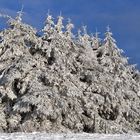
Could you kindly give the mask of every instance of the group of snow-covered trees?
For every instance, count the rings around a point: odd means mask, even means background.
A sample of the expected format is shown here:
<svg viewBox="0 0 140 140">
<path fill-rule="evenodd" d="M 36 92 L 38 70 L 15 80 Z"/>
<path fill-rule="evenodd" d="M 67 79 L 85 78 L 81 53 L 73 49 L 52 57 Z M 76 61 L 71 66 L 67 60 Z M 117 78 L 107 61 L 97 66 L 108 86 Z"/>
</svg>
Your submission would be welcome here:
<svg viewBox="0 0 140 140">
<path fill-rule="evenodd" d="M 85 47 L 90 47 L 94 49 L 92 50 L 96 50 L 103 46 L 104 46 L 104 51 L 109 52 L 110 52 L 109 56 L 121 55 L 121 54 L 123 51 L 118 48 L 117 48 L 115 39 L 111 36 L 113 35 L 108 25 L 107 30 L 105 34 L 105 39 L 103 40 L 102 41 L 99 37 L 99 33 L 96 31 L 95 35 L 89 35 L 87 32 L 87 26 L 83 26 L 82 29 L 83 30 L 79 29 L 77 35 L 74 35 L 72 31 L 73 27 L 74 29 L 74 25 L 73 22 L 72 24 L 70 19 L 68 19 L 68 22 L 65 27 L 63 24 L 63 19 L 64 19 L 61 15 L 59 16 L 56 24 L 54 23 L 52 15 L 49 15 L 49 13 L 46 19 L 45 24 L 45 25 L 42 31 L 43 31 L 43 38 L 47 40 L 52 39 L 50 38 L 55 38 L 57 36 L 68 39 L 69 40 L 73 42 L 75 42 Z M 119 52 L 121 53 L 119 54 L 115 54 Z"/>
<path fill-rule="evenodd" d="M 122 56 L 122 51 L 117 46 L 109 27 L 107 29 L 104 40 L 100 40 L 98 31 L 93 35 L 89 35 L 87 31 L 87 27 L 83 26 L 75 36 L 72 31 L 74 26 L 69 18 L 65 26 L 63 21 L 64 19 L 60 14 L 57 21 L 49 14 L 46 19 L 45 24 L 40 34 L 36 29 L 29 25 L 22 22 L 22 16 L 23 12 L 19 11 L 16 18 L 1 14 L 0 16 L 8 19 L 8 28 L 0 31 L 0 115 L 0 131 L 9 132 L 21 131 L 30 132 L 34 131 L 63 132 L 70 130 L 73 132 L 99 132 L 108 132 L 112 133 L 117 132 L 126 132 L 138 127 L 139 115 L 139 104 L 138 97 L 140 93 L 140 76 L 139 71 L 133 70 L 132 66 L 128 65 L 127 58 Z M 130 119 L 135 120 L 134 126 L 131 122 L 126 121 Z M 131 125 L 133 126 L 133 128 L 127 127 Z M 135 105 L 134 110 L 132 105 Z M 124 127 L 126 131 L 123 131 Z"/>
<path fill-rule="evenodd" d="M 16 15 L 16 18 L 9 17 L 11 16 L 1 14 L 0 16 L 6 18 L 8 18 L 8 21 L 9 29 L 0 32 L 1 43 L 0 46 L 0 57 L 4 52 L 5 54 L 7 47 L 8 49 L 9 44 L 13 44 L 17 41 L 21 42 L 19 46 L 21 51 L 20 53 L 18 51 L 18 55 L 21 53 L 21 54 L 25 51 L 24 47 L 26 46 L 26 48 L 31 48 L 30 51 L 33 55 L 35 51 L 40 51 L 41 54 L 44 55 L 48 54 L 49 58 L 48 59 L 48 64 L 50 64 L 54 61 L 53 50 L 55 47 L 60 46 L 66 46 L 64 47 L 75 46 L 75 47 L 79 46 L 85 49 L 87 48 L 87 51 L 93 50 L 93 55 L 97 61 L 97 63 L 101 64 L 103 67 L 104 65 L 107 70 L 109 66 L 110 72 L 116 71 L 121 72 L 125 67 L 128 63 L 126 58 L 121 55 L 122 51 L 117 47 L 115 39 L 112 36 L 112 32 L 111 32 L 109 27 L 107 27 L 107 30 L 105 34 L 105 38 L 103 41 L 98 37 L 99 33 L 96 31 L 95 35 L 89 35 L 87 32 L 87 27 L 85 26 L 82 27 L 82 31 L 78 29 L 78 33 L 79 34 L 75 35 L 71 32 L 74 27 L 74 26 L 69 18 L 66 26 L 63 25 L 63 21 L 64 19 L 61 15 L 57 17 L 59 18 L 55 24 L 53 17 L 49 13 L 46 19 L 44 28 L 42 30 L 42 35 L 40 36 L 37 35 L 37 30 L 35 29 L 31 26 L 23 23 L 22 20 L 22 16 L 23 12 L 19 11 L 17 17 Z M 48 49 L 52 47 L 50 46 L 54 46 L 53 47 L 52 51 Z M 13 95 L 12 99 L 16 97 L 14 96 Z"/>
<path fill-rule="evenodd" d="M 104 41 L 101 40 L 98 35 L 100 33 L 96 32 L 95 35 L 89 35 L 87 32 L 86 26 L 83 26 L 82 28 L 82 32 L 79 28 L 78 33 L 79 34 L 75 35 L 73 34 L 72 29 L 74 28 L 74 24 L 72 23 L 70 19 L 69 18 L 65 27 L 63 24 L 63 23 L 64 18 L 60 15 L 59 17 L 58 15 L 58 19 L 56 23 L 54 21 L 54 17 L 53 19 L 52 15 L 48 14 L 47 19 L 46 17 L 45 25 L 42 30 L 43 34 L 41 37 L 45 40 L 49 40 L 56 37 L 57 36 L 61 37 L 66 38 L 69 40 L 73 41 L 77 41 L 80 45 L 87 47 L 91 47 L 96 50 L 97 49 L 101 46 L 104 45 L 106 46 L 110 44 L 111 43 L 115 44 L 117 42 L 112 38 L 112 34 L 109 28 L 109 26 L 105 34 L 105 38 Z M 8 18 L 8 25 L 11 27 L 9 28 L 23 29 L 21 28 L 29 29 L 36 34 L 38 34 L 37 33 L 36 29 L 32 28 L 32 27 L 22 23 L 22 18 L 23 12 L 21 11 L 19 11 L 17 16 L 15 17 L 17 18 L 13 18 L 7 15 L 0 14 L 0 17 L 7 18 Z M 110 49 L 112 48 L 107 48 Z"/>
</svg>

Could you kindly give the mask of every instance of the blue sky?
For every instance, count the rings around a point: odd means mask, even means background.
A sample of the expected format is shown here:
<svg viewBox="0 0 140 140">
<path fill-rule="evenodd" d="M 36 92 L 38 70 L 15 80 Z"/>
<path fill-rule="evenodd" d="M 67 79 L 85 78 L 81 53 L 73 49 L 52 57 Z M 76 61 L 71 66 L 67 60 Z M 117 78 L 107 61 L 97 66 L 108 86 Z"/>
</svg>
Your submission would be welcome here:
<svg viewBox="0 0 140 140">
<path fill-rule="evenodd" d="M 32 25 L 38 29 L 39 31 L 43 26 L 43 24 L 49 8 L 51 13 L 56 19 L 56 16 L 60 14 L 60 10 L 61 11 L 66 20 L 67 18 L 71 18 L 74 24 L 76 29 L 80 28 L 83 25 L 87 25 L 89 34 L 90 33 L 94 33 L 96 29 L 96 27 L 100 33 L 101 31 L 101 37 L 103 37 L 107 25 L 110 25 L 111 28 L 115 38 L 117 42 L 118 47 L 123 49 L 125 53 L 126 56 L 130 57 L 130 62 L 136 64 L 138 64 L 139 69 L 140 67 L 140 0 L 0 0 L 0 12 L 10 14 L 8 15 L 15 16 L 17 11 L 21 9 L 21 6 L 23 3 L 24 7 L 24 22 L 25 22 Z M 0 19 L 0 28 L 4 27 L 4 20 Z"/>
</svg>

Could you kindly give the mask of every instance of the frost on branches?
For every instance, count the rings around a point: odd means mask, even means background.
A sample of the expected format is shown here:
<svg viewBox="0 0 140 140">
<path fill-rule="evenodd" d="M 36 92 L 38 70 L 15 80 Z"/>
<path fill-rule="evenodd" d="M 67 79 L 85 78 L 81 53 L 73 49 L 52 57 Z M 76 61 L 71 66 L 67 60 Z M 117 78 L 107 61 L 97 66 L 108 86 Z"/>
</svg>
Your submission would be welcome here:
<svg viewBox="0 0 140 140">
<path fill-rule="evenodd" d="M 78 35 L 75 35 L 71 32 L 74 26 L 69 19 L 66 25 L 62 24 L 64 19 L 60 14 L 56 22 L 50 13 L 46 18 L 45 25 L 42 30 L 43 34 L 39 37 L 37 30 L 31 26 L 23 23 L 22 18 L 22 9 L 15 18 L 1 14 L 0 17 L 7 18 L 8 28 L 0 31 L 0 115 L 0 132 L 17 132 L 21 131 L 28 132 L 38 131 L 55 132 L 71 132 L 102 133 L 119 133 L 140 132 L 140 73 L 133 65 L 129 65 L 127 60 L 129 60 L 122 55 L 122 51 L 117 46 L 117 45 L 109 26 L 105 34 L 105 39 L 100 40 L 98 32 L 91 36 L 87 32 L 86 26 L 83 26 L 82 31 L 78 30 Z"/>
</svg>

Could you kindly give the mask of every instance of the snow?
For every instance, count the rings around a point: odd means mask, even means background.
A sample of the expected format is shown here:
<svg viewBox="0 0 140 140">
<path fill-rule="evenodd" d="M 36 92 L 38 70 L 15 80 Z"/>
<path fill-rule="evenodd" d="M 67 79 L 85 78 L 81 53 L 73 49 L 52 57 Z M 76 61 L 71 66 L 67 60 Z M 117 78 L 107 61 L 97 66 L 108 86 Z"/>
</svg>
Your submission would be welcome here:
<svg viewBox="0 0 140 140">
<path fill-rule="evenodd" d="M 115 135 L 107 134 L 89 134 L 85 133 L 73 134 L 74 133 L 64 134 L 63 133 L 61 134 L 45 133 L 37 133 L 33 132 L 35 133 L 6 133 L 8 134 L 4 133 L 1 133 L 0 136 L 0 140 L 140 140 L 140 134 L 113 134 Z"/>
</svg>

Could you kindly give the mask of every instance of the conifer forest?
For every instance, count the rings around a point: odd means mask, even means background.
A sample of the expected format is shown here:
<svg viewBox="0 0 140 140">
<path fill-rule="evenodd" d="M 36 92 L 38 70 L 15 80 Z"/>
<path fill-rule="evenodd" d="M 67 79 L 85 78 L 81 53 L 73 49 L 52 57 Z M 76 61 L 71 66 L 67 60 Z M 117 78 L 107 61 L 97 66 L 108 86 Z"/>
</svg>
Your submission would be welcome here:
<svg viewBox="0 0 140 140">
<path fill-rule="evenodd" d="M 107 28 L 103 38 L 101 38 L 98 32 L 91 34 L 88 33 L 85 25 L 74 34 L 73 31 L 74 25 L 69 18 L 65 26 L 63 16 L 61 15 L 54 19 L 50 13 L 46 18 L 45 23 L 41 33 L 31 26 L 25 23 L 22 18 L 22 11 L 19 11 L 14 18 L 8 15 L 1 14 L 0 17 L 6 19 L 8 27 L 0 31 L 0 132 L 10 133 L 13 132 L 36 132 L 59 133 L 71 132 L 74 133 L 106 133 L 113 134 L 132 133 L 130 132 L 140 133 L 140 72 L 135 66 L 129 64 L 128 59 L 117 45 L 109 26 Z"/>
</svg>

